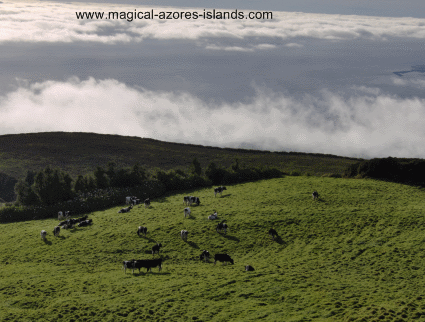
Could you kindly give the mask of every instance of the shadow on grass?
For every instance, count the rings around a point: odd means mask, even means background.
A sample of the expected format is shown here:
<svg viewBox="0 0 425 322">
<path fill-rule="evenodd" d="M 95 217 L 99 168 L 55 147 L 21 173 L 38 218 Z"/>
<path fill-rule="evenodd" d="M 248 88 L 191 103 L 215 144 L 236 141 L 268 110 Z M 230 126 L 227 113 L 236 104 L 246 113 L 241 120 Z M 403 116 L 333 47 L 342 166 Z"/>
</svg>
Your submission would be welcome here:
<svg viewBox="0 0 425 322">
<path fill-rule="evenodd" d="M 286 244 L 282 239 L 280 236 L 277 236 L 274 240 L 274 242 L 276 242 L 281 245 L 284 244 Z"/>
<path fill-rule="evenodd" d="M 220 198 L 226 198 L 232 195 L 233 194 L 228 194 L 220 196 Z"/>
<path fill-rule="evenodd" d="M 199 249 L 199 247 L 195 242 L 191 241 L 187 241 L 187 245 L 188 244 L 192 247 L 198 249 Z"/>
<path fill-rule="evenodd" d="M 239 242 L 240 241 L 237 237 L 229 235 L 226 234 L 226 235 L 223 234 L 222 236 L 228 239 Z"/>
<path fill-rule="evenodd" d="M 136 272 L 132 275 L 137 276 L 144 276 L 148 274 L 149 273 L 151 275 L 169 275 L 172 273 L 168 272 L 151 272 L 153 271 L 145 272 L 147 271 L 143 272 L 141 270 L 140 274 L 139 272 Z"/>
<path fill-rule="evenodd" d="M 52 242 L 46 239 L 44 239 L 44 243 L 48 245 L 52 245 Z"/>
</svg>

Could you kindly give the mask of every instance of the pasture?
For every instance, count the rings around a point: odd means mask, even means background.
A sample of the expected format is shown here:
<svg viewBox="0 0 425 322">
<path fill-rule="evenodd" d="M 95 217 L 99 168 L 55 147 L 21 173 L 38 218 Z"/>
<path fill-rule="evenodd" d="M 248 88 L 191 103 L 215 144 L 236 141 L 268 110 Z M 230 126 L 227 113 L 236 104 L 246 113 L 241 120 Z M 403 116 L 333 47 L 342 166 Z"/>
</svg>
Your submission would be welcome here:
<svg viewBox="0 0 425 322">
<path fill-rule="evenodd" d="M 228 186 L 222 197 L 215 197 L 212 188 L 186 192 L 152 200 L 150 208 L 136 206 L 128 213 L 118 214 L 119 207 L 88 214 L 93 221 L 92 226 L 61 230 L 59 237 L 53 237 L 52 231 L 58 219 L 39 220 L 0 225 L 0 321 L 134 321 L 138 320 L 161 321 L 372 321 L 398 321 L 425 320 L 425 218 L 425 192 L 418 188 L 393 183 L 365 180 L 289 176 L 284 178 Z M 122 270 L 122 260 L 152 259 L 151 248 L 157 241 L 163 244 L 160 255 L 164 260 L 162 271 L 152 267 L 152 272 Z M 201 201 L 200 206 L 191 206 L 191 216 L 185 219 L 183 198 L 187 195 L 198 196 Z M 212 264 L 215 253 L 228 253 L 234 261 L 234 265 Z M 217 234 L 215 226 L 224 219 L 229 227 L 226 235 Z M 213 256 L 206 264 L 198 258 L 204 248 Z M 139 237 L 136 232 L 139 225 L 148 227 L 147 237 Z M 280 235 L 274 242 L 267 233 L 273 227 Z M 181 239 L 180 232 L 184 228 L 190 233 L 186 242 Z M 313 201 L 311 194 L 315 190 L 319 192 L 319 200 Z M 219 220 L 206 220 L 215 210 Z M 40 233 L 44 228 L 47 232 L 46 241 L 41 240 Z M 256 271 L 244 272 L 245 265 L 252 265 Z"/>
</svg>

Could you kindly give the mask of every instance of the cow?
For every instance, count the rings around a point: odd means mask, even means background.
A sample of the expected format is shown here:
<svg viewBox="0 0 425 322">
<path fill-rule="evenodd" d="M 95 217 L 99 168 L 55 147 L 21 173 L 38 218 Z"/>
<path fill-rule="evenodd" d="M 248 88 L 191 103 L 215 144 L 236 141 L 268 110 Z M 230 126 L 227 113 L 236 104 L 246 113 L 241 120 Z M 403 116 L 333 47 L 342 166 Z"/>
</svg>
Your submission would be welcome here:
<svg viewBox="0 0 425 322">
<path fill-rule="evenodd" d="M 189 207 L 188 207 L 184 209 L 184 215 L 185 219 L 187 217 L 185 216 L 190 217 L 191 211 Z"/>
<path fill-rule="evenodd" d="M 54 227 L 53 234 L 55 237 L 59 236 L 60 231 L 60 227 L 59 226 L 55 226 L 57 227 Z"/>
<path fill-rule="evenodd" d="M 251 265 L 247 265 L 246 267 L 245 265 L 245 271 L 254 271 L 254 269 Z"/>
<path fill-rule="evenodd" d="M 65 211 L 65 218 L 69 219 L 70 217 L 70 211 Z"/>
<path fill-rule="evenodd" d="M 148 198 L 144 200 L 144 202 L 145 208 L 149 208 L 150 206 L 150 199 Z"/>
<path fill-rule="evenodd" d="M 317 191 L 314 191 L 312 194 L 313 200 L 314 200 L 318 199 L 319 195 Z"/>
<path fill-rule="evenodd" d="M 131 204 L 134 206 L 140 203 L 140 199 L 137 199 L 135 198 L 131 200 Z"/>
<path fill-rule="evenodd" d="M 47 232 L 45 230 L 41 230 L 41 239 L 45 240 L 46 238 Z"/>
<path fill-rule="evenodd" d="M 152 255 L 155 255 L 153 254 L 158 253 L 159 256 L 160 247 L 161 249 L 162 245 L 161 243 L 158 243 L 152 247 Z"/>
<path fill-rule="evenodd" d="M 200 203 L 200 201 L 199 197 L 195 197 L 191 196 L 190 198 L 189 196 L 189 205 L 191 205 L 195 203 L 198 207 Z"/>
<path fill-rule="evenodd" d="M 215 254 L 214 259 L 214 265 L 215 265 L 217 261 L 223 262 L 223 264 L 229 262 L 232 264 L 234 264 L 234 262 L 232 258 L 227 254 Z"/>
<path fill-rule="evenodd" d="M 222 186 L 220 187 L 214 188 L 215 198 L 217 194 L 220 193 L 220 196 L 222 196 L 222 192 L 225 190 L 227 190 L 227 188 Z"/>
<path fill-rule="evenodd" d="M 63 220 L 64 218 L 63 213 L 64 212 L 60 211 L 58 213 L 58 220 Z"/>
<path fill-rule="evenodd" d="M 272 240 L 275 240 L 276 237 L 278 237 L 278 234 L 276 230 L 272 228 L 270 228 L 268 233 L 272 238 Z"/>
<path fill-rule="evenodd" d="M 87 219 L 89 220 L 81 221 L 82 222 L 78 223 L 78 227 L 84 227 L 89 225 L 92 224 L 92 219 Z"/>
<path fill-rule="evenodd" d="M 206 262 L 208 260 L 209 260 L 210 255 L 209 251 L 205 250 L 203 250 L 201 255 L 200 256 L 200 260 L 204 260 Z"/>
<path fill-rule="evenodd" d="M 225 222 L 225 220 L 224 220 L 218 224 L 216 228 L 216 231 L 219 233 L 223 231 L 224 231 L 224 234 L 226 234 L 228 226 L 227 225 Z"/>
<path fill-rule="evenodd" d="M 190 198 L 190 196 L 185 196 L 184 199 L 184 203 L 185 205 L 189 205 L 190 201 L 191 196 Z"/>
<path fill-rule="evenodd" d="M 208 220 L 214 220 L 218 218 L 218 216 L 217 212 L 213 212 L 215 213 L 208 216 Z"/>
<path fill-rule="evenodd" d="M 125 273 L 127 268 L 129 269 L 133 269 L 133 273 L 134 271 L 134 262 L 136 261 L 133 260 L 129 261 L 123 261 L 123 268 Z"/>
<path fill-rule="evenodd" d="M 137 233 L 140 238 L 141 233 L 142 234 L 146 237 L 147 231 L 147 227 L 141 226 L 139 226 L 137 232 Z"/>
<path fill-rule="evenodd" d="M 131 208 L 132 210 L 132 205 L 128 206 L 130 207 L 122 208 L 122 209 L 117 212 L 119 213 L 125 213 L 130 212 Z"/>
<path fill-rule="evenodd" d="M 186 230 L 182 230 L 181 233 L 181 238 L 185 241 L 187 241 L 188 231 Z"/>
<path fill-rule="evenodd" d="M 84 221 L 88 219 L 88 217 L 86 214 L 85 216 L 75 219 L 75 223 L 78 223 Z"/>
<path fill-rule="evenodd" d="M 125 202 L 128 206 L 131 202 L 132 198 L 133 197 L 130 196 L 126 197 L 126 202 Z"/>
<path fill-rule="evenodd" d="M 162 258 L 160 258 L 158 259 L 139 260 L 135 260 L 133 264 L 133 272 L 134 274 L 134 269 L 138 269 L 140 274 L 140 269 L 144 267 L 147 268 L 147 272 L 151 271 L 151 268 L 154 267 L 159 267 L 159 271 L 161 271 L 162 267 Z"/>
</svg>

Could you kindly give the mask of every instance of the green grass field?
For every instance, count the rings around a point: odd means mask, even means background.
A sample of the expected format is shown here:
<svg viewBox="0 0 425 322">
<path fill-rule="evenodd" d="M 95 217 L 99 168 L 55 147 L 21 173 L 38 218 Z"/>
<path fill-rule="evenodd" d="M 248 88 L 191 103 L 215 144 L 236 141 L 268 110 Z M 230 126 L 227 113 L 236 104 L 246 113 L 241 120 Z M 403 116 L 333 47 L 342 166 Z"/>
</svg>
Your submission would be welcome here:
<svg viewBox="0 0 425 322">
<path fill-rule="evenodd" d="M 211 188 L 168 196 L 152 202 L 151 208 L 137 207 L 127 214 L 116 214 L 120 207 L 88 215 L 93 219 L 93 226 L 62 230 L 59 237 L 53 237 L 52 232 L 56 219 L 6 224 L 0 225 L 0 321 L 138 321 L 313 321 L 398 321 L 425 320 L 425 246 L 424 191 L 414 187 L 380 181 L 288 176 L 284 178 L 230 186 L 222 195 L 215 198 Z M 123 273 L 122 260 L 152 258 L 151 248 L 157 240 L 163 244 L 161 255 L 164 259 L 162 271 Z M 212 254 L 227 253 L 235 260 L 234 266 L 200 262 L 199 255 L 204 248 Z M 202 205 L 191 207 L 192 218 L 183 218 L 183 196 L 188 194 L 200 197 Z M 230 229 L 225 237 L 214 230 L 218 221 L 207 221 L 207 215 L 218 212 L 219 220 L 226 219 Z M 137 237 L 136 230 L 141 224 L 148 227 L 147 237 Z M 267 232 L 273 226 L 281 236 L 273 242 Z M 188 241 L 184 242 L 179 235 L 182 228 L 189 231 Z M 39 236 L 42 229 L 48 230 L 47 241 L 43 242 Z M 313 201 L 311 195 L 315 189 L 320 193 L 319 201 Z M 250 264 L 256 269 L 252 272 L 244 272 L 244 266 Z"/>
</svg>

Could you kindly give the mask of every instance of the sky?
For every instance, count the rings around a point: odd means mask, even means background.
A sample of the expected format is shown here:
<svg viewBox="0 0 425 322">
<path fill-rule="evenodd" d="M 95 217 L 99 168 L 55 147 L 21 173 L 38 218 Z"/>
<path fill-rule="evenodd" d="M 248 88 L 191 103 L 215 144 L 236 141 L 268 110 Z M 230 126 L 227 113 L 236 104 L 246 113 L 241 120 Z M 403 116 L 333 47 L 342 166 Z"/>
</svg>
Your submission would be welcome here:
<svg viewBox="0 0 425 322">
<path fill-rule="evenodd" d="M 192 0 L 122 1 L 115 0 L 86 2 L 0 0 L 0 135 L 7 134 L 54 131 L 89 132 L 145 137 L 168 141 L 226 147 L 254 148 L 275 151 L 295 151 L 367 158 L 380 157 L 425 157 L 425 2 L 417 0 L 385 0 L 365 1 L 361 0 L 217 1 Z M 123 12 L 122 19 L 77 19 L 76 12 Z M 193 19 L 193 12 L 211 14 L 213 10 L 234 15 L 244 13 L 243 19 Z M 143 15 L 153 13 L 191 14 L 191 19 L 134 18 L 134 12 Z M 272 19 L 244 19 L 252 11 L 270 11 Z"/>
</svg>

